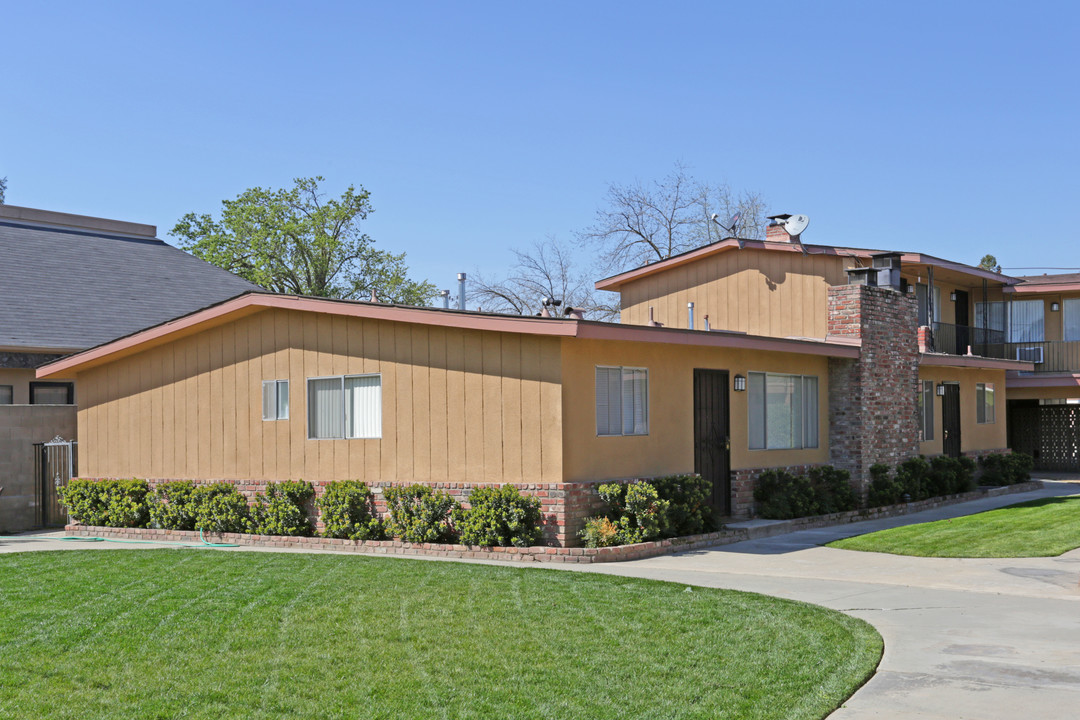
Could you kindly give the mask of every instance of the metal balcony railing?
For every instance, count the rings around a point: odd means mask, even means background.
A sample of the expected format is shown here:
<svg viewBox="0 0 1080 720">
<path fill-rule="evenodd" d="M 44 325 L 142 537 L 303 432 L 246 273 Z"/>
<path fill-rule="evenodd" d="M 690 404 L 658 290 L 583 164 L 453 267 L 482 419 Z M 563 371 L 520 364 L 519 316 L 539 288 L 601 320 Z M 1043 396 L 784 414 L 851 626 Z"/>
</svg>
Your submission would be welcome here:
<svg viewBox="0 0 1080 720">
<path fill-rule="evenodd" d="M 964 356 L 970 350 L 972 354 L 983 357 L 1033 362 L 1035 373 L 1070 372 L 1080 372 L 1080 341 L 1047 341 L 1007 342 L 1004 331 L 934 322 L 932 336 L 929 343 L 931 351 Z"/>
</svg>

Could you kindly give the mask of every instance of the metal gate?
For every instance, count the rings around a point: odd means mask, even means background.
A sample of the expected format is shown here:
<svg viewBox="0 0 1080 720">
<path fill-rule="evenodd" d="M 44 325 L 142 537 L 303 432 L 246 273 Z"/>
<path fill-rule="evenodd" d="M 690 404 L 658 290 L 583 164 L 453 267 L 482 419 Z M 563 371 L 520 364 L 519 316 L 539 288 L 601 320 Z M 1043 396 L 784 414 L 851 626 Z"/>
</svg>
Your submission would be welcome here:
<svg viewBox="0 0 1080 720">
<path fill-rule="evenodd" d="M 72 477 L 77 477 L 77 442 L 64 440 L 60 435 L 46 443 L 34 443 L 36 487 L 35 488 L 36 526 L 61 526 L 67 523 L 68 516 L 66 511 L 59 501 L 59 488 L 65 487 Z"/>
</svg>

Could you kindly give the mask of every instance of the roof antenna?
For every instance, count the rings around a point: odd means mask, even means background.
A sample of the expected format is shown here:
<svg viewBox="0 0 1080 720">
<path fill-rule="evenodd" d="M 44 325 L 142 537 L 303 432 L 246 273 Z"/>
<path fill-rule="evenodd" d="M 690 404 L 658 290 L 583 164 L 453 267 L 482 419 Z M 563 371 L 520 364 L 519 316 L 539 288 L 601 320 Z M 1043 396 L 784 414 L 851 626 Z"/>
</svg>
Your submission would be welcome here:
<svg viewBox="0 0 1080 720">
<path fill-rule="evenodd" d="M 743 241 L 738 235 L 738 225 L 741 219 L 741 211 L 738 211 L 729 217 L 726 223 L 720 223 L 718 214 L 715 213 L 711 215 L 711 219 L 715 223 L 728 234 L 728 237 L 734 237 L 738 243 L 739 249 L 743 249 L 744 245 Z"/>
</svg>

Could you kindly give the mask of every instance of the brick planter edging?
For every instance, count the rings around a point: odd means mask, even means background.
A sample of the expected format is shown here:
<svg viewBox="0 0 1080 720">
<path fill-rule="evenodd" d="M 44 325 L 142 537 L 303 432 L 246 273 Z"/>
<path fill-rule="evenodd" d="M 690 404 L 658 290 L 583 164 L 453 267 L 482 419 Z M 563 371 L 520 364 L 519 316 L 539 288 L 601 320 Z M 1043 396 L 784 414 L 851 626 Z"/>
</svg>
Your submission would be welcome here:
<svg viewBox="0 0 1080 720">
<path fill-rule="evenodd" d="M 801 530 L 897 516 L 987 497 L 1025 492 L 1042 488 L 1041 482 L 1033 481 L 1014 485 L 988 488 L 961 494 L 945 496 L 916 502 L 787 520 L 752 528 L 727 528 L 709 533 L 621 546 L 597 548 L 571 548 L 544 546 L 518 547 L 482 547 L 429 543 L 409 543 L 396 540 L 380 541 L 361 541 L 316 537 L 269 536 L 234 533 L 208 535 L 209 541 L 256 547 L 341 551 L 375 555 L 426 556 L 454 559 L 475 559 L 514 562 L 579 563 L 614 562 L 649 558 L 677 552 L 728 544 Z M 200 544 L 199 532 L 140 528 L 118 528 L 72 524 L 64 528 L 71 536 Z"/>
</svg>

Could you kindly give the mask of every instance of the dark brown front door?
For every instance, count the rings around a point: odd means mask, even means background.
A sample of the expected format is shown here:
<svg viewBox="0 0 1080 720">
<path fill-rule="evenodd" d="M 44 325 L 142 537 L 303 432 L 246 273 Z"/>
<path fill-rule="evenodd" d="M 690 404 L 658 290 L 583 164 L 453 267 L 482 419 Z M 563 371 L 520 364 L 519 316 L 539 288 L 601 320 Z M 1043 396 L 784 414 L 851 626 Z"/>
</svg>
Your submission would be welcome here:
<svg viewBox="0 0 1080 720">
<path fill-rule="evenodd" d="M 945 393 L 942 399 L 943 437 L 943 454 L 952 457 L 960 457 L 961 451 L 961 429 L 960 386 L 955 383 L 946 383 L 945 388 Z"/>
<path fill-rule="evenodd" d="M 710 482 L 712 490 L 711 504 L 714 510 L 728 516 L 731 511 L 730 470 L 730 444 L 728 390 L 728 372 L 721 370 L 694 369 L 694 471 Z"/>
<path fill-rule="evenodd" d="M 955 313 L 956 337 L 956 354 L 961 355 L 965 355 L 971 342 L 969 330 L 969 295 L 967 291 L 955 290 L 956 300 L 954 305 Z"/>
</svg>

